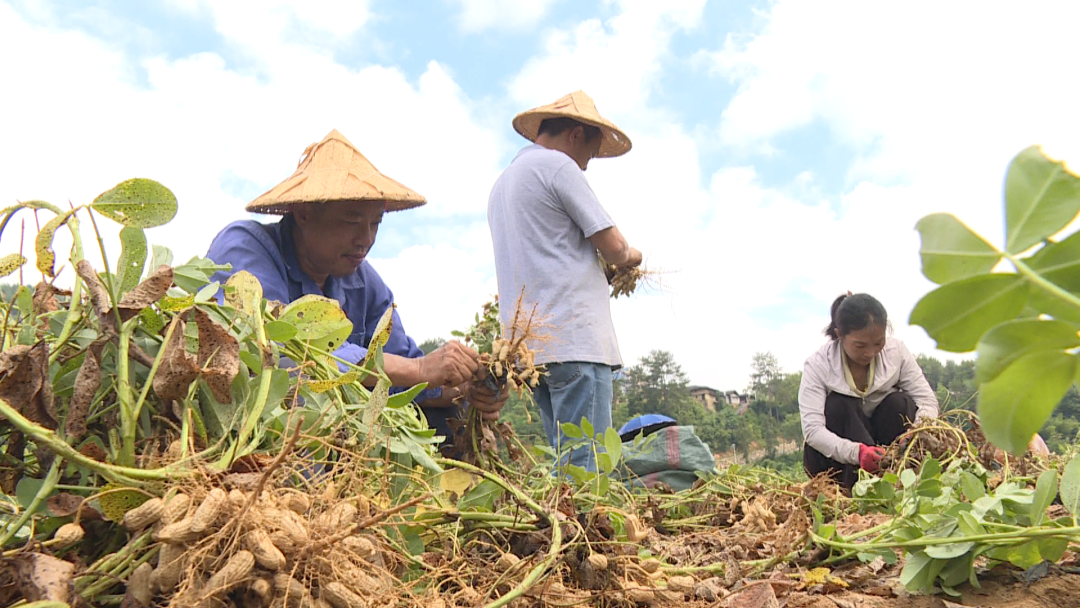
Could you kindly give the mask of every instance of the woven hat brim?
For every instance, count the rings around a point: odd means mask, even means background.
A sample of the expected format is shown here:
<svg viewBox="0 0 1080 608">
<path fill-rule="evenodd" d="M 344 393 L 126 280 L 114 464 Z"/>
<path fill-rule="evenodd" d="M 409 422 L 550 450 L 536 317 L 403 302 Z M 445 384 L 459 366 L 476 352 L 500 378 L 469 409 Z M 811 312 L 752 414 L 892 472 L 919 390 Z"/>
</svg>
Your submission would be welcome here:
<svg viewBox="0 0 1080 608">
<path fill-rule="evenodd" d="M 540 124 L 544 120 L 554 118 L 569 118 L 582 123 L 597 127 L 602 131 L 603 140 L 597 157 L 615 157 L 620 156 L 630 151 L 632 144 L 631 140 L 624 132 L 611 122 L 603 119 L 598 120 L 572 112 L 566 112 L 542 110 L 528 110 L 517 115 L 512 122 L 513 126 L 518 133 L 529 140 L 535 142 L 537 138 Z"/>
<path fill-rule="evenodd" d="M 249 212 L 286 215 L 292 205 L 344 201 L 362 201 L 383 202 L 387 211 L 399 211 L 424 205 L 427 201 L 422 195 L 383 174 L 338 131 L 333 130 L 321 141 L 307 148 L 294 174 L 247 204 L 244 208 Z"/>
</svg>

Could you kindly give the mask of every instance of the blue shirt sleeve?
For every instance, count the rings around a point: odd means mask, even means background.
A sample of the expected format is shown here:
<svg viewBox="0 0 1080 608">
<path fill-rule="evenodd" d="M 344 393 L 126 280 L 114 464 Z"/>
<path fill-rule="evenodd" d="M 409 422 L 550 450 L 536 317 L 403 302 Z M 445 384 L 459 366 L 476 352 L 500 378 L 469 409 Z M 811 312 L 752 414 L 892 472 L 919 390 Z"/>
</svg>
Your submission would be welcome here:
<svg viewBox="0 0 1080 608">
<path fill-rule="evenodd" d="M 291 301 L 289 293 L 285 264 L 281 252 L 263 227 L 256 222 L 248 220 L 235 222 L 229 225 L 216 236 L 208 251 L 207 257 L 219 264 L 229 263 L 233 268 L 229 271 L 218 271 L 210 279 L 224 283 L 235 271 L 246 270 L 260 281 L 265 299 L 287 303 Z"/>
</svg>

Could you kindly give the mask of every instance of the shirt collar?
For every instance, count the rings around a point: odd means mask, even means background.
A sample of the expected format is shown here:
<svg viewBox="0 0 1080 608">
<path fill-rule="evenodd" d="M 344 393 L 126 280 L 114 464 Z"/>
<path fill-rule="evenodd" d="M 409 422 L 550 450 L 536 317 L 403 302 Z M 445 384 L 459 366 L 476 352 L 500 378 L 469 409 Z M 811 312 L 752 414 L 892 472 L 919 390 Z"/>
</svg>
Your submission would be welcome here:
<svg viewBox="0 0 1080 608">
<path fill-rule="evenodd" d="M 350 289 L 355 289 L 363 287 L 363 281 L 360 275 L 360 268 L 355 272 L 344 277 L 328 277 L 321 291 L 318 286 L 301 268 L 299 264 L 293 233 L 295 222 L 291 214 L 283 217 L 278 226 L 281 244 L 281 251 L 285 262 L 287 275 L 290 281 L 300 284 L 305 294 L 317 293 L 321 292 L 328 297 L 340 300 L 341 290 Z"/>
</svg>

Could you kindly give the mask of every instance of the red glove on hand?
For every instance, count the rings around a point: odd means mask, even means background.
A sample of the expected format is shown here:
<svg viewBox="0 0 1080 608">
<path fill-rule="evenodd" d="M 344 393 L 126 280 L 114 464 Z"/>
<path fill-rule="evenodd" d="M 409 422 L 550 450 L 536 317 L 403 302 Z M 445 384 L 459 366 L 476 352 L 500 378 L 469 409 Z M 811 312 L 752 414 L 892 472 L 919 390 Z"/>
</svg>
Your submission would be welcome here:
<svg viewBox="0 0 1080 608">
<path fill-rule="evenodd" d="M 862 469 L 872 473 L 878 472 L 880 466 L 880 462 L 885 453 L 884 447 L 870 446 L 863 444 L 859 444 L 859 464 Z"/>
</svg>

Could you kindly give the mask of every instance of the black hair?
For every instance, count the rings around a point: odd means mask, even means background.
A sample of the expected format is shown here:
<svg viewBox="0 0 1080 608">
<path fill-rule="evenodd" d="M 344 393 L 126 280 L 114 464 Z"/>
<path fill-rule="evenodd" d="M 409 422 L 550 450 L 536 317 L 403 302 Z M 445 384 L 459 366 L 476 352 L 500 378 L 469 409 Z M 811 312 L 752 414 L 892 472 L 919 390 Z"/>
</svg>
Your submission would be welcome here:
<svg viewBox="0 0 1080 608">
<path fill-rule="evenodd" d="M 851 332 L 865 328 L 872 324 L 887 327 L 888 321 L 887 314 L 882 304 L 872 296 L 860 293 L 852 295 L 840 295 L 833 303 L 831 307 L 831 322 L 823 332 L 833 341 Z"/>
<path fill-rule="evenodd" d="M 586 142 L 592 141 L 596 138 L 602 136 L 602 131 L 598 127 L 580 122 L 571 118 L 560 117 L 558 118 L 551 118 L 542 120 L 538 128 L 538 136 L 546 133 L 552 136 L 556 136 L 568 130 L 578 127 L 583 127 Z"/>
</svg>

